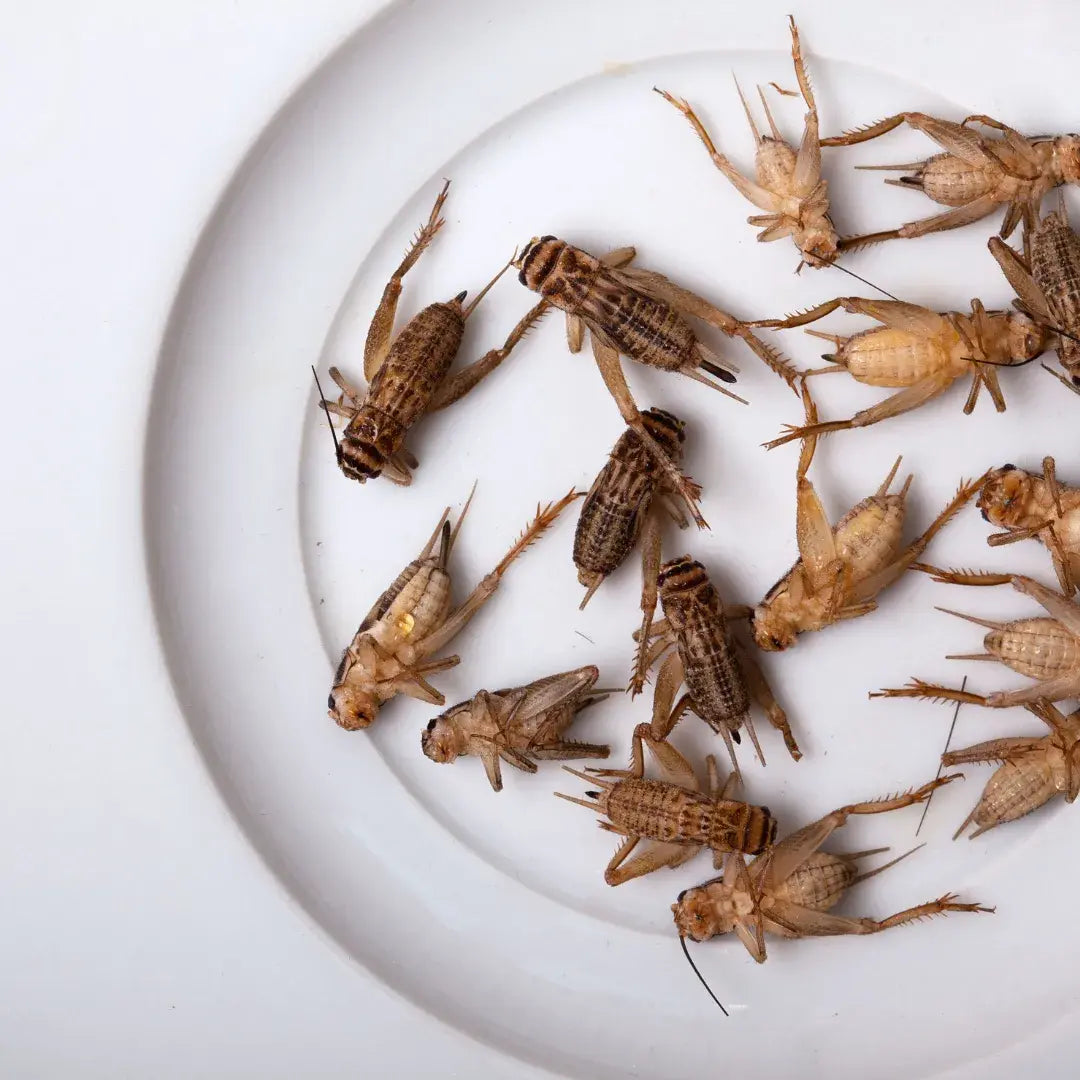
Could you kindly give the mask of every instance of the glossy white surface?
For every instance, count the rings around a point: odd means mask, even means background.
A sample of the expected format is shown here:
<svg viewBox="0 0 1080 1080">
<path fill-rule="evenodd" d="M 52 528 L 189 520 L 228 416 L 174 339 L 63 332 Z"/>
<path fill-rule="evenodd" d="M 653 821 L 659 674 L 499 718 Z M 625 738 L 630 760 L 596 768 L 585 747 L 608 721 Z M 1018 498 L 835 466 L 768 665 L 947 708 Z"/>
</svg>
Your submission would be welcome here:
<svg viewBox="0 0 1080 1080">
<path fill-rule="evenodd" d="M 779 945 L 759 970 L 729 941 L 698 949 L 698 961 L 739 1013 L 723 1024 L 677 956 L 665 909 L 677 890 L 709 875 L 705 861 L 612 891 L 599 878 L 610 849 L 580 810 L 553 804 L 554 769 L 490 794 L 474 761 L 438 770 L 417 752 L 426 706 L 396 702 L 371 737 L 341 735 L 322 713 L 331 660 L 374 595 L 475 473 L 482 480 L 456 572 L 462 588 L 491 565 L 535 501 L 591 478 L 619 427 L 594 370 L 566 356 L 553 318 L 469 401 L 422 427 L 414 444 L 423 463 L 412 491 L 350 487 L 333 468 L 305 374 L 319 350 L 357 371 L 355 339 L 406 236 L 426 213 L 437 176 L 454 177 L 446 231 L 410 278 L 402 312 L 483 281 L 514 244 L 548 230 L 597 246 L 634 240 L 645 264 L 671 272 L 739 312 L 770 313 L 854 290 L 832 271 L 792 278 L 793 248 L 755 246 L 739 202 L 676 115 L 647 91 L 656 80 L 700 103 L 722 145 L 746 163 L 750 144 L 726 74 L 791 83 L 781 8 L 759 4 L 744 26 L 718 25 L 712 4 L 689 4 L 664 19 L 650 3 L 613 22 L 607 3 L 515 9 L 481 3 L 402 6 L 355 36 L 273 122 L 196 248 L 159 364 L 152 361 L 183 268 L 208 210 L 263 124 L 361 14 L 342 5 L 280 7 L 179 8 L 150 20 L 114 3 L 108 42 L 72 8 L 59 27 L 23 23 L 27 46 L 6 67 L 28 106 L 9 118 L 8 214 L 20 264 L 10 270 L 12 381 L 12 489 L 36 501 L 11 543 L 10 632 L 11 686 L 5 840 L 9 874 L 0 1055 L 13 1075 L 530 1074 L 522 1058 L 577 1075 L 687 1075 L 720 1065 L 746 1074 L 923 1075 L 955 1064 L 983 1077 L 1067 1047 L 1063 1010 L 1075 998 L 1063 873 L 1049 859 L 1068 847 L 1065 806 L 969 845 L 947 841 L 987 774 L 981 770 L 934 801 L 920 856 L 860 889 L 848 909 L 877 914 L 954 888 L 1000 905 L 994 920 L 957 917 L 874 939 Z M 769 665 L 809 754 L 794 767 L 766 732 L 767 773 L 747 765 L 749 785 L 786 818 L 921 780 L 932 768 L 949 716 L 934 706 L 866 703 L 863 690 L 918 675 L 960 677 L 940 655 L 973 647 L 977 633 L 930 610 L 935 601 L 984 612 L 1027 610 L 1007 594 L 968 598 L 922 580 L 902 583 L 878 615 L 804 643 Z M 670 540 L 704 556 L 728 592 L 752 599 L 791 561 L 791 452 L 766 456 L 755 445 L 797 414 L 797 402 L 743 351 L 732 347 L 754 406 L 748 411 L 636 368 L 630 376 L 643 401 L 662 401 L 691 420 L 691 471 L 706 483 L 713 534 Z M 827 131 L 899 108 L 982 108 L 1040 128 L 1069 128 L 1066 97 L 964 60 L 948 69 L 940 59 L 961 18 L 938 19 L 936 40 L 912 56 L 894 46 L 918 21 L 910 9 L 877 13 L 872 31 L 809 8 L 799 14 Z M 924 522 L 963 475 L 1002 458 L 1069 457 L 1072 400 L 1035 366 L 1006 376 L 1010 413 L 960 416 L 960 389 L 916 416 L 824 444 L 814 475 L 834 514 L 872 487 L 900 449 L 917 477 L 912 517 Z M 467 661 L 439 681 L 452 702 L 479 686 L 597 660 L 617 681 L 628 662 L 622 634 L 634 620 L 636 574 L 629 566 L 578 617 L 566 521 L 525 559 L 460 644 Z M 1009 298 L 975 228 L 865 255 L 852 268 L 913 299 L 961 306 L 974 294 L 1001 305 Z M 845 224 L 886 224 L 919 214 L 926 203 L 847 169 L 853 161 L 904 160 L 923 143 L 901 134 L 831 165 Z M 469 358 L 493 344 L 530 298 L 510 279 L 489 297 L 462 350 Z M 971 511 L 933 549 L 937 561 L 1007 565 Z M 402 1003 L 312 929 L 319 924 L 384 981 L 461 1030 L 515 1055 L 507 1060 Z M 861 828 L 838 849 L 910 842 L 917 810 Z M 622 737 L 647 706 L 608 702 L 583 728 Z M 141 553 L 144 508 L 158 609 L 176 694 L 160 660 Z M 820 392 L 828 416 L 872 399 L 874 391 L 831 384 Z M 962 713 L 957 746 L 1025 722 L 979 717 Z M 143 503 L 141 426 L 157 369 Z M 1047 576 L 1040 550 L 1014 548 L 1007 562 Z M 301 912 L 251 852 L 248 837 L 308 911 Z M 393 515 L 394 545 L 369 533 L 383 510 Z M 192 734 L 247 838 L 209 785 Z M 790 334 L 782 342 L 804 364 L 818 351 Z M 899 625 L 913 632 L 904 656 L 889 652 Z M 796 134 L 800 109 L 781 101 L 784 129 Z M 43 431 L 34 394 L 62 419 Z M 407 45 L 417 69 L 408 87 L 399 58 Z M 1038 1045 L 1008 1046 L 1056 1021 Z M 751 552 L 737 541 L 752 525 L 763 529 Z M 575 182 L 599 131 L 603 150 Z M 705 748 L 703 732 L 685 730 L 681 743 Z M 848 655 L 856 674 L 832 677 Z"/>
</svg>

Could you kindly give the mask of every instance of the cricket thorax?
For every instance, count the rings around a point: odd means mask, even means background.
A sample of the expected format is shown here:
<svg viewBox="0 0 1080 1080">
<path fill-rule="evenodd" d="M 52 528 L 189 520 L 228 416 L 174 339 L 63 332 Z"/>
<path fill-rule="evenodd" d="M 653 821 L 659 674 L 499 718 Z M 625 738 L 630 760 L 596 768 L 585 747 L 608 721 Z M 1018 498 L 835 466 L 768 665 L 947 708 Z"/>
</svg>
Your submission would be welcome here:
<svg viewBox="0 0 1080 1080">
<path fill-rule="evenodd" d="M 347 427 L 341 439 L 339 457 L 340 466 L 347 476 L 362 483 L 380 476 L 386 463 L 400 448 L 407 432 L 407 427 L 369 401 L 365 401 Z"/>
<path fill-rule="evenodd" d="M 1035 149 L 1044 152 L 1048 172 L 1061 183 L 1080 183 L 1080 135 L 1070 134 L 1035 144 Z"/>
</svg>

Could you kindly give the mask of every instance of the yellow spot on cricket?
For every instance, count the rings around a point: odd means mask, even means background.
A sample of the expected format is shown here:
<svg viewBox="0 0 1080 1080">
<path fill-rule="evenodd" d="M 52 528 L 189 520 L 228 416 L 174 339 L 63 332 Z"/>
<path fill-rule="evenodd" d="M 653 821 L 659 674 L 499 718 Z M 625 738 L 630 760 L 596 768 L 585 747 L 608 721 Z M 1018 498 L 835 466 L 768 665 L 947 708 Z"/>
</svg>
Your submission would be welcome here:
<svg viewBox="0 0 1080 1080">
<path fill-rule="evenodd" d="M 413 632 L 415 625 L 415 621 L 414 616 L 410 613 L 406 613 L 399 618 L 398 623 L 398 628 L 403 637 L 408 638 Z"/>
</svg>

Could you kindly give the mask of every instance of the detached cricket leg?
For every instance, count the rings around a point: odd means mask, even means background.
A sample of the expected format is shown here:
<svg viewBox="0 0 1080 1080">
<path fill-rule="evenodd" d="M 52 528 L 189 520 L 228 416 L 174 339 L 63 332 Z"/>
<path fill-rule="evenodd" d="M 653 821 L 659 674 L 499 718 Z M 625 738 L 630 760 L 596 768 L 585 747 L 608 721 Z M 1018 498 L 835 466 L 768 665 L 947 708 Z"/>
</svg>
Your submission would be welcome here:
<svg viewBox="0 0 1080 1080">
<path fill-rule="evenodd" d="M 646 427 L 631 394 L 622 371 L 618 352 L 608 345 L 600 342 L 596 333 L 591 333 L 591 340 L 595 359 L 607 388 L 614 398 L 624 420 L 639 436 L 643 445 L 664 469 L 674 487 L 680 494 L 699 528 L 708 528 L 708 524 L 701 514 L 697 502 L 700 495 L 700 486 L 681 473 Z"/>
<path fill-rule="evenodd" d="M 463 397 L 500 365 L 531 328 L 542 318 L 549 308 L 547 301 L 540 301 L 515 326 L 501 348 L 491 350 L 481 358 L 454 375 L 445 380 L 436 392 L 428 408 L 429 413 L 446 407 Z"/>
<path fill-rule="evenodd" d="M 383 292 L 382 298 L 370 325 L 365 343 L 364 358 L 364 374 L 369 384 L 381 366 L 390 348 L 398 300 L 402 290 L 402 280 L 434 238 L 444 222 L 440 215 L 449 187 L 448 179 L 436 199 L 427 223 L 420 229 L 402 261 L 392 275 Z"/>
<path fill-rule="evenodd" d="M 648 512 L 641 541 L 642 551 L 642 591 L 640 604 L 643 616 L 637 646 L 634 668 L 629 689 L 632 698 L 641 692 L 645 682 L 649 650 L 648 635 L 658 601 L 658 578 L 661 561 L 661 536 L 655 512 Z"/>
<path fill-rule="evenodd" d="M 780 731 L 790 756 L 797 761 L 803 756 L 792 733 L 785 711 L 776 700 L 761 668 L 740 643 L 736 643 L 736 659 L 745 680 L 750 695 L 764 711 L 773 727 Z"/>
<path fill-rule="evenodd" d="M 538 510 L 537 514 L 494 570 L 483 579 L 461 605 L 449 615 L 443 623 L 416 646 L 418 656 L 430 655 L 438 651 L 456 636 L 497 589 L 506 570 L 557 518 L 563 510 L 582 493 L 572 491 L 558 501 Z"/>
</svg>

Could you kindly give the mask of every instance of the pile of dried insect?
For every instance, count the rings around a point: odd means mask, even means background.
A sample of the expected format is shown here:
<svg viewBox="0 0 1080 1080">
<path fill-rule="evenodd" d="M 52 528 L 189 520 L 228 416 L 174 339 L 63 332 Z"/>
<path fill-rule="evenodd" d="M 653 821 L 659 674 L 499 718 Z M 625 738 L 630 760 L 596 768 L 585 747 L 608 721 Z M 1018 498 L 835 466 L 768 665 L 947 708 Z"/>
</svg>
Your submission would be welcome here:
<svg viewBox="0 0 1080 1080">
<path fill-rule="evenodd" d="M 542 507 L 500 562 L 456 608 L 451 601 L 450 559 L 473 495 L 452 524 L 448 507 L 419 553 L 377 599 L 346 648 L 329 692 L 330 717 L 346 731 L 368 728 L 384 704 L 402 694 L 442 708 L 446 699 L 427 677 L 461 663 L 459 655 L 439 656 L 494 593 L 509 565 L 583 494 L 571 553 L 586 604 L 637 547 L 641 559 L 640 627 L 620 634 L 632 666 L 627 698 L 603 689 L 600 668 L 505 672 L 506 689 L 481 689 L 429 721 L 421 733 L 421 751 L 436 764 L 471 756 L 454 777 L 482 767 L 494 793 L 503 791 L 502 762 L 534 775 L 545 761 L 608 758 L 610 745 L 567 737 L 582 710 L 600 701 L 628 716 L 656 666 L 649 723 L 620 722 L 632 732 L 630 768 L 562 768 L 591 785 L 584 795 L 554 794 L 599 813 L 599 827 L 622 838 L 603 876 L 612 887 L 710 851 L 718 877 L 680 892 L 671 910 L 682 946 L 732 932 L 760 963 L 767 934 L 789 938 L 874 933 L 937 914 L 994 910 L 947 894 L 879 920 L 831 913 L 849 887 L 890 867 L 911 851 L 866 871 L 859 862 L 888 849 L 829 854 L 821 848 L 851 816 L 886 813 L 923 802 L 960 774 L 940 775 L 940 767 L 1001 762 L 958 834 L 974 823 L 973 837 L 1036 810 L 1061 793 L 1069 803 L 1080 793 L 1080 713 L 1055 704 L 1080 693 L 1080 490 L 1058 480 L 1054 458 L 1047 456 L 1036 473 L 1008 464 L 965 482 L 919 536 L 903 542 L 909 476 L 893 491 L 902 458 L 897 455 L 880 486 L 832 523 L 808 474 L 822 436 L 902 417 L 970 377 L 964 413 L 972 413 L 983 387 L 999 412 L 1006 410 L 998 369 L 1024 365 L 1055 348 L 1062 370 L 1054 375 L 1080 395 L 1080 243 L 1061 206 L 1043 217 L 1041 201 L 1055 187 L 1080 182 L 1080 135 L 1027 137 L 984 114 L 953 121 L 905 111 L 841 136 L 821 138 L 818 110 L 793 17 L 790 50 L 799 91 L 775 90 L 801 99 L 807 109 L 798 149 L 783 138 L 762 87 L 757 87 L 770 133 L 763 136 L 736 81 L 756 149 L 753 180 L 733 166 L 686 100 L 657 91 L 689 121 L 718 170 L 762 213 L 748 218 L 766 242 L 791 236 L 804 266 L 851 271 L 837 260 L 870 244 L 955 229 L 1004 209 L 1000 233 L 988 246 L 1016 296 L 1013 312 L 970 301 L 970 313 L 888 299 L 838 297 L 784 318 L 745 319 L 635 262 L 638 251 L 625 245 L 598 257 L 552 234 L 534 238 L 513 254 L 467 307 L 464 292 L 424 308 L 393 335 L 402 281 L 441 229 L 449 180 L 388 283 L 368 331 L 363 360 L 366 394 L 329 368 L 342 397 L 316 400 L 330 426 L 337 464 L 348 479 L 410 485 L 418 462 L 404 444 L 413 423 L 465 396 L 500 365 L 550 307 L 565 313 L 567 346 L 577 354 L 588 335 L 595 363 L 625 425 L 590 488 Z M 949 658 L 999 661 L 1033 681 L 1023 689 L 977 694 L 922 680 L 869 696 L 938 699 L 995 709 L 1022 706 L 1049 730 L 992 740 L 941 755 L 938 778 L 902 794 L 844 806 L 799 829 L 783 828 L 767 806 L 743 800 L 736 750 L 745 729 L 761 766 L 766 762 L 751 716 L 756 704 L 797 762 L 804 756 L 756 654 L 787 651 L 801 635 L 877 611 L 883 593 L 911 568 L 966 587 L 1007 584 L 1040 604 L 1047 614 L 1003 622 L 960 616 L 987 628 L 984 653 Z M 801 398 L 805 418 L 765 446 L 801 441 L 795 476 L 795 562 L 755 606 L 725 604 L 702 562 L 688 554 L 664 558 L 664 525 L 708 527 L 699 505 L 704 488 L 683 472 L 688 426 L 663 406 L 640 410 L 624 376 L 621 357 L 694 380 L 744 404 L 729 388 L 739 370 L 701 338 L 695 319 L 744 344 Z M 821 152 L 874 139 L 906 123 L 942 148 L 936 156 L 892 168 L 909 174 L 887 182 L 920 191 L 949 210 L 893 229 L 844 238 L 837 231 Z M 1049 554 L 1061 592 L 1018 574 L 939 569 L 921 561 L 933 538 L 975 495 L 995 548 L 1037 538 Z M 452 374 L 469 316 L 510 266 L 541 300 L 521 317 L 502 346 Z M 801 370 L 755 331 L 804 327 L 840 309 L 878 324 L 847 336 L 807 330 L 834 343 L 826 366 Z M 809 379 L 845 371 L 858 383 L 897 391 L 846 419 L 820 421 Z M 712 753 L 696 763 L 669 740 L 688 711 L 723 739 L 732 770 L 723 780 Z M 1004 242 L 1020 226 L 1022 254 Z M 339 438 L 334 416 L 348 421 Z"/>
</svg>

